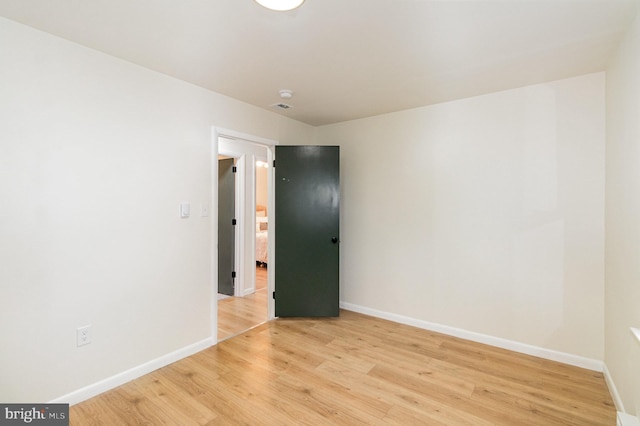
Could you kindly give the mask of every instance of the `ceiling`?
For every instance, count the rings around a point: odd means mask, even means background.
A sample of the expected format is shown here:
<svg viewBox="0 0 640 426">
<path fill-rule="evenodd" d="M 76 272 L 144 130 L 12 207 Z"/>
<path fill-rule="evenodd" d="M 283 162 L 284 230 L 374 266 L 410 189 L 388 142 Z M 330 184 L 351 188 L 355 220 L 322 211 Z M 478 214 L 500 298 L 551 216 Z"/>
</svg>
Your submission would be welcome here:
<svg viewBox="0 0 640 426">
<path fill-rule="evenodd" d="M 604 70 L 607 60 L 635 16 L 640 0 L 440 0 L 309 0 L 292 12 L 270 12 L 250 0 L 0 0 L 0 15 L 106 53 L 228 96 L 315 126 L 339 122 Z M 290 100 L 281 100 L 278 94 L 279 89 L 290 89 L 295 93 Z M 289 103 L 293 108 L 285 110 L 269 106 L 281 102 Z"/>
</svg>

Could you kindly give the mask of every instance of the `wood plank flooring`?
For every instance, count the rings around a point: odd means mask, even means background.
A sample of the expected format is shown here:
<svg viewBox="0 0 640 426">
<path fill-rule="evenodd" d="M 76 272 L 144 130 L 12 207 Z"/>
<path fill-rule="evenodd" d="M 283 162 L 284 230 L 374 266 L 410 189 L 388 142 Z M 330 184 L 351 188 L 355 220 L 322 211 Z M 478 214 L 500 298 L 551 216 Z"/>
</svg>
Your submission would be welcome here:
<svg viewBox="0 0 640 426">
<path fill-rule="evenodd" d="M 218 301 L 218 340 L 223 340 L 232 336 L 236 335 L 268 320 L 267 301 L 267 268 L 263 267 L 256 267 L 256 292 L 250 295 L 243 297 L 229 297 Z"/>
<path fill-rule="evenodd" d="M 70 408 L 70 425 L 127 425 L 144 424 L 163 425 L 452 425 L 615 425 L 615 409 L 602 374 L 443 335 L 347 311 L 341 311 L 340 318 L 318 319 L 278 319 L 259 326 L 210 348 L 87 401 Z"/>
</svg>

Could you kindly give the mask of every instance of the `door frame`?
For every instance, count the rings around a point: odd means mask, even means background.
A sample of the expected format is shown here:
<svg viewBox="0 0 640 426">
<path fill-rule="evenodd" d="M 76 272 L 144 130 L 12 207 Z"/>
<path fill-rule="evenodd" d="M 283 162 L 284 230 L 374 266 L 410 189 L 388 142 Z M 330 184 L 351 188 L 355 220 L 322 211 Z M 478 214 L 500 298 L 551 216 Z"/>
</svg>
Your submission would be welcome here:
<svg viewBox="0 0 640 426">
<path fill-rule="evenodd" d="M 211 209 L 211 236 L 210 255 L 211 269 L 211 335 L 217 344 L 218 316 L 218 309 L 217 292 L 218 282 L 217 278 L 218 270 L 218 231 L 216 226 L 218 218 L 218 190 L 217 186 L 218 172 L 218 154 L 236 156 L 231 153 L 219 153 L 219 138 L 241 141 L 261 145 L 267 147 L 267 161 L 271 166 L 275 158 L 275 146 L 280 145 L 278 141 L 219 127 L 212 126 L 211 155 L 211 199 L 213 205 Z M 275 222 L 274 218 L 275 210 L 274 168 L 269 166 L 267 174 L 268 196 L 268 227 L 270 235 L 268 242 L 268 273 L 267 294 L 273 294 L 275 287 L 275 265 L 274 261 L 275 243 Z M 268 321 L 275 318 L 275 305 L 272 297 L 268 297 L 267 316 Z M 244 210 L 244 200 L 247 198 L 243 196 L 240 202 Z M 238 235 L 239 240 L 244 240 L 243 234 Z M 243 179 L 241 191 L 245 191 Z M 239 257 L 244 258 L 244 252 Z M 255 238 L 254 240 L 254 252 L 255 250 Z M 237 187 L 236 196 L 239 191 Z M 255 192 L 252 197 L 255 199 Z"/>
</svg>

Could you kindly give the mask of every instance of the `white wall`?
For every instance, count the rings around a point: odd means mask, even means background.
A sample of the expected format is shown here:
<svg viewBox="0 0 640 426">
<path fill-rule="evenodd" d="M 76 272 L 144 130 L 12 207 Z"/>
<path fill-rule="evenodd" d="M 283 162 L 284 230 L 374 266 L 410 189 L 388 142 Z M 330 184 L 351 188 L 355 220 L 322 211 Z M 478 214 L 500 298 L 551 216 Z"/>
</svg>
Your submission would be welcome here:
<svg viewBox="0 0 640 426">
<path fill-rule="evenodd" d="M 593 360 L 603 361 L 604 318 L 604 72 L 318 128 L 319 144 L 339 144 L 342 150 L 341 299 L 344 303 L 504 339 Z"/>
<path fill-rule="evenodd" d="M 200 203 L 211 203 L 211 129 L 213 125 L 288 143 L 314 140 L 314 128 L 147 70 L 13 22 L 0 17 L 0 275 L 0 337 L 0 402 L 45 402 L 216 335 L 211 329 L 212 303 L 210 219 L 198 216 Z M 93 325 L 93 343 L 77 349 L 75 328 L 89 324 Z M 192 202 L 192 218 L 178 218 L 179 201 Z"/>
<path fill-rule="evenodd" d="M 607 92 L 606 107 L 607 111 L 606 190 L 606 317 L 605 362 L 612 377 L 623 407 L 618 407 L 636 416 L 640 414 L 640 344 L 629 331 L 630 327 L 640 328 L 640 94 L 640 20 L 637 18 L 607 68 L 606 88 Z"/>
</svg>

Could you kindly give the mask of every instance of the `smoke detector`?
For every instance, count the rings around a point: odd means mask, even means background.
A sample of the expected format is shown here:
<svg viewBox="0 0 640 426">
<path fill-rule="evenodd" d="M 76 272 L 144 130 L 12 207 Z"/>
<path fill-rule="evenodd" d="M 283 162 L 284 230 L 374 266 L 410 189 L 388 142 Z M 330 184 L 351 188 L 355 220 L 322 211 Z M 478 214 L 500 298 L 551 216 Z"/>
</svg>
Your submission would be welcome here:
<svg viewBox="0 0 640 426">
<path fill-rule="evenodd" d="M 280 89 L 279 92 L 280 98 L 284 100 L 288 100 L 292 98 L 294 92 L 288 89 Z M 289 109 L 293 106 L 289 104 L 284 102 L 279 102 L 281 103 L 277 103 L 270 105 L 271 107 L 283 109 Z"/>
<path fill-rule="evenodd" d="M 279 91 L 280 97 L 283 99 L 291 99 L 293 95 L 293 91 L 287 89 L 283 89 Z"/>
</svg>

